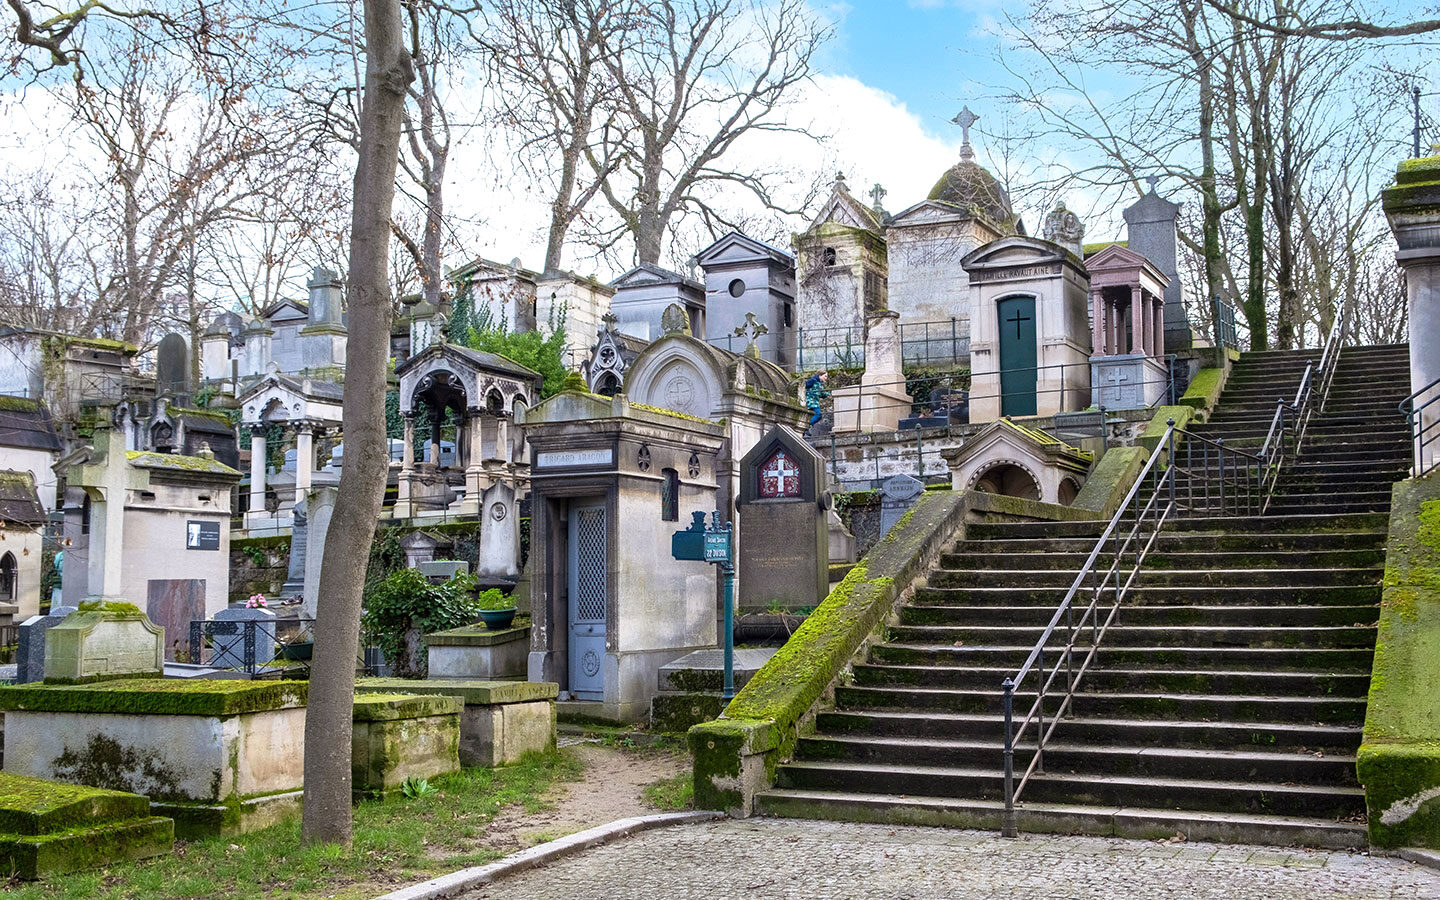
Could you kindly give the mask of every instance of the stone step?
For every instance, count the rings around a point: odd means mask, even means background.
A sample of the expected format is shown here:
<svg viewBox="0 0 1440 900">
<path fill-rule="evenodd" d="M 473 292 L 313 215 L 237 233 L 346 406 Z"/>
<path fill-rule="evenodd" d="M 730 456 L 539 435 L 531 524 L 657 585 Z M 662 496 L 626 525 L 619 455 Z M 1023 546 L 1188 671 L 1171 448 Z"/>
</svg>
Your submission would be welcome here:
<svg viewBox="0 0 1440 900">
<path fill-rule="evenodd" d="M 1117 620 L 1136 626 L 1180 625 L 1226 627 L 1253 627 L 1270 625 L 1317 626 L 1340 626 L 1376 622 L 1379 611 L 1377 605 L 1297 605 L 1265 606 L 1246 604 L 1212 603 L 1208 605 L 1127 604 L 1118 614 Z M 908 605 L 901 610 L 898 624 L 908 626 L 951 625 L 1003 625 L 1043 627 L 1049 623 L 1054 611 L 1054 604 L 1009 606 L 989 605 Z M 1100 607 L 1108 613 L 1110 605 L 1107 598 Z M 1088 603 L 1088 593 L 1080 602 Z M 1074 613 L 1078 617 L 1082 610 L 1077 608 Z"/>
<path fill-rule="evenodd" d="M 1167 530 L 1160 532 L 1155 549 L 1183 549 L 1189 551 L 1252 550 L 1313 550 L 1376 549 L 1382 547 L 1387 536 L 1384 531 L 1315 532 L 1231 535 L 1222 533 L 1207 534 L 1191 532 L 1179 533 Z M 1095 546 L 1096 538 L 1083 537 L 1037 537 L 1008 539 L 998 546 L 995 540 L 971 539 L 958 541 L 950 548 L 952 553 L 977 552 L 1004 548 L 1004 552 L 1032 554 L 1057 552 L 1087 554 Z"/>
<path fill-rule="evenodd" d="M 1229 533 L 1310 533 L 1316 531 L 1374 531 L 1388 528 L 1388 514 L 1363 513 L 1338 516 L 1297 514 L 1285 515 L 1179 518 L 1166 523 L 1168 533 L 1205 532 L 1223 531 Z M 1104 522 L 997 522 L 966 525 L 966 536 L 978 539 L 1005 539 L 1031 537 L 1067 537 L 1091 535 L 1098 538 L 1106 526 Z"/>
<path fill-rule="evenodd" d="M 1126 693 L 1080 691 L 1073 698 L 1074 715 L 1092 717 L 1142 717 L 1151 720 L 1250 722 L 1274 722 L 1285 721 L 1358 727 L 1363 723 L 1365 699 L 1339 696 L 1268 696 L 1146 691 Z M 1003 712 L 1003 696 L 997 683 L 994 687 L 969 689 L 891 685 L 887 686 L 846 685 L 836 687 L 836 708 L 851 710 L 877 709 L 942 711 L 999 715 Z M 1015 693 L 1015 710 L 1028 710 L 1037 696 L 1032 689 Z"/>
<path fill-rule="evenodd" d="M 1026 801 L 1015 810 L 1016 824 L 1021 832 L 1081 834 L 1152 840 L 1182 833 L 1188 840 L 1339 849 L 1367 847 L 1368 836 L 1363 823 L 1299 817 L 1204 812 L 1122 806 L 1105 808 Z M 838 791 L 772 789 L 756 795 L 756 810 L 760 815 L 861 822 L 941 826 L 995 831 L 1001 828 L 1004 807 L 1002 802 L 975 799 Z"/>
<path fill-rule="evenodd" d="M 1179 647 L 1118 647 L 1105 645 L 1097 658 L 1102 665 L 1125 668 L 1140 667 L 1191 669 L 1213 666 L 1225 669 L 1256 667 L 1283 671 L 1311 668 L 1319 671 L 1370 674 L 1374 651 L 1368 648 L 1257 648 L 1217 647 L 1201 648 Z M 1016 671 L 1033 649 L 1033 644 L 1008 646 L 966 646 L 887 643 L 874 646 L 869 653 L 869 662 L 880 664 L 947 667 L 970 666 L 1007 668 Z M 1086 644 L 1077 647 L 1076 652 L 1089 652 Z"/>
<path fill-rule="evenodd" d="M 1064 739 L 1079 742 L 1113 741 L 1130 746 L 1184 747 L 1239 750 L 1257 748 L 1291 752 L 1300 750 L 1352 755 L 1360 744 L 1363 731 L 1358 727 L 1282 722 L 1251 722 L 1247 723 L 1140 719 L 1067 717 L 1062 725 Z M 869 710 L 833 710 L 819 713 L 816 722 L 817 733 L 828 735 L 851 734 L 952 738 L 958 735 L 991 734 L 1002 718 L 979 714 Z"/>
<path fill-rule="evenodd" d="M 1363 790 L 1336 785 L 1319 786 L 1246 780 L 1230 781 L 1045 772 L 1032 777 L 1024 792 L 1025 801 L 1115 805 L 1128 804 L 1222 812 L 1229 811 L 1323 818 L 1344 818 L 1364 812 Z M 839 762 L 792 762 L 778 768 L 776 787 L 806 790 L 845 790 L 906 795 L 962 797 L 999 800 L 1004 781 L 999 767 L 917 766 Z"/>
<path fill-rule="evenodd" d="M 1147 668 L 1133 669 L 1097 668 L 1093 667 L 1085 674 L 1083 686 L 1086 693 L 1101 694 L 1152 691 L 1180 694 L 1224 695 L 1253 691 L 1276 697 L 1306 697 L 1320 695 L 1333 698 L 1363 698 L 1369 690 L 1370 674 L 1303 671 L 1226 671 Z M 999 685 L 1017 670 L 1010 668 L 909 666 L 863 663 L 854 666 L 854 685 L 871 687 L 925 687 L 967 689 L 985 689 Z M 1062 652 L 1057 648 L 1045 658 L 1049 669 L 1061 664 Z M 1057 690 L 1063 690 L 1066 677 L 1062 674 L 1056 683 Z M 1077 667 L 1083 656 L 1071 661 Z"/>
<path fill-rule="evenodd" d="M 1349 585 L 1379 583 L 1384 567 L 1348 568 L 1317 568 L 1265 569 L 1228 568 L 1194 569 L 1145 569 L 1143 577 L 1147 586 L 1178 585 L 1211 585 L 1219 587 L 1234 587 L 1256 585 L 1318 585 L 1341 584 Z M 929 584 L 938 587 L 1000 586 L 1045 586 L 1068 587 L 1075 579 L 1077 571 L 1040 569 L 1012 570 L 970 570 L 941 568 L 930 573 Z"/>
<path fill-rule="evenodd" d="M 1171 544 L 1165 547 L 1152 549 L 1146 557 L 1146 569 L 1245 568 L 1249 569 L 1322 567 L 1327 568 L 1383 567 L 1385 555 L 1381 548 L 1322 550 L 1318 549 L 1292 550 L 1269 549 L 1250 552 L 1238 550 L 1210 551 L 1183 549 Z M 956 570 L 1005 569 L 1018 571 L 1035 568 L 1080 570 L 1089 555 L 1089 550 L 1038 554 L 1026 552 L 968 552 L 943 554 L 939 567 Z M 1391 494 L 1387 491 L 1382 494 L 1362 495 L 1365 500 L 1382 499 L 1388 503 Z M 1098 560 L 1106 567 L 1113 558 L 1113 554 L 1105 553 Z M 1292 496 L 1285 493 L 1277 493 L 1277 498 Z M 1107 542 L 1107 549 L 1114 544 Z"/>
<path fill-rule="evenodd" d="M 1292 647 L 1373 648 L 1375 633 L 1374 624 L 1314 627 L 1269 626 L 1216 628 L 1208 626 L 1138 626 L 1112 623 L 1104 638 L 1104 647 L 1174 646 L 1195 647 L 1241 647 L 1245 648 Z M 1037 627 L 964 625 L 926 626 L 893 625 L 889 627 L 890 640 L 903 643 L 947 644 L 953 646 L 1034 644 L 1042 630 Z"/>
<path fill-rule="evenodd" d="M 1127 777 L 1181 778 L 1228 781 L 1301 782 L 1312 785 L 1357 786 L 1354 753 L 1290 752 L 1260 748 L 1225 750 L 1085 743 L 1072 740 L 1066 721 L 1047 746 L 1042 760 L 1046 773 L 1106 774 Z M 997 719 L 985 730 L 962 737 L 925 737 L 825 734 L 801 737 L 793 758 L 798 762 L 881 764 L 922 767 L 993 769 L 1003 760 L 1002 721 Z M 1016 747 L 1015 767 L 1022 770 L 1029 765 L 1035 751 L 1033 740 Z"/>
<path fill-rule="evenodd" d="M 1129 590 L 1125 598 L 1126 608 L 1160 604 L 1245 606 L 1328 605 L 1377 606 L 1381 596 L 1381 584 L 1357 585 L 1315 585 L 1309 586 L 1273 585 L 1228 589 L 1203 586 L 1146 587 L 1143 582 Z M 939 606 L 1017 606 L 1040 605 L 1053 610 L 1063 598 L 1068 586 L 1061 587 L 918 587 L 910 603 L 912 607 Z M 1113 597 L 1113 586 L 1105 586 L 1101 592 L 1103 598 Z"/>
</svg>

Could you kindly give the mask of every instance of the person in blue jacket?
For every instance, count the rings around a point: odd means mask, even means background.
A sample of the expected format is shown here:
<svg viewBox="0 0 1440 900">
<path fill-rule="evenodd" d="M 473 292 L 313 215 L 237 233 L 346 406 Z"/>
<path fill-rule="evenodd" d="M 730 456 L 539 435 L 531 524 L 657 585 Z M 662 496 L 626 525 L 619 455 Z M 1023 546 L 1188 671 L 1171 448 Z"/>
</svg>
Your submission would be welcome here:
<svg viewBox="0 0 1440 900">
<path fill-rule="evenodd" d="M 805 383 L 805 404 L 812 413 L 808 428 L 813 428 L 823 417 L 821 402 L 823 398 L 831 396 L 826 386 L 827 373 L 822 371 L 808 377 Z"/>
</svg>

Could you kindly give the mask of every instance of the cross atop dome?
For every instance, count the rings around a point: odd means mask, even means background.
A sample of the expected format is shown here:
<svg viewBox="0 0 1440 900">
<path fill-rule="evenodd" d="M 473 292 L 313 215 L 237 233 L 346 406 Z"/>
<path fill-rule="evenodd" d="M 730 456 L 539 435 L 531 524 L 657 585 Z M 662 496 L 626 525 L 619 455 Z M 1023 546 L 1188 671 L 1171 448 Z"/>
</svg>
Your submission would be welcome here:
<svg viewBox="0 0 1440 900">
<path fill-rule="evenodd" d="M 969 132 L 971 127 L 978 121 L 979 116 L 972 112 L 966 104 L 956 117 L 950 121 L 962 128 L 962 139 L 961 158 L 968 160 L 974 157 L 973 149 L 970 144 Z"/>
</svg>

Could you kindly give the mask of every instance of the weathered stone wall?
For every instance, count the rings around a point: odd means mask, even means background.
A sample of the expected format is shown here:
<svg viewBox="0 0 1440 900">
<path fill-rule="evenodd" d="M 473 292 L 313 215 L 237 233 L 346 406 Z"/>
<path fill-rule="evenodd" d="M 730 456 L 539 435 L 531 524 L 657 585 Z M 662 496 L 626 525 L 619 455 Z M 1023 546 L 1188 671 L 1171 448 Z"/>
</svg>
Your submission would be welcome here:
<svg viewBox="0 0 1440 900">
<path fill-rule="evenodd" d="M 256 593 L 264 594 L 269 600 L 277 597 L 288 573 L 290 539 L 287 535 L 266 537 L 238 539 L 231 542 L 230 555 L 230 576 L 228 596 L 231 605 L 244 604 L 248 597 Z"/>
</svg>

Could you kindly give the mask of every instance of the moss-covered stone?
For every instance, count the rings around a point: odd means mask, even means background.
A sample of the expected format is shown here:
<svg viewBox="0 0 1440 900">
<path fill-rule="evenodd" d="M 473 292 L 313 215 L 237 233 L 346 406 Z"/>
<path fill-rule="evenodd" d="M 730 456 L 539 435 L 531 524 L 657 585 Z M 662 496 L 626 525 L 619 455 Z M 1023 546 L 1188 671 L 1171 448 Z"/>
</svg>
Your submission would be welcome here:
<svg viewBox="0 0 1440 900">
<path fill-rule="evenodd" d="M 170 853 L 175 836 L 173 819 L 149 815 L 142 818 L 77 827 L 56 833 L 32 836 L 16 836 L 0 834 L 0 872 L 9 872 L 19 879 L 32 880 Z"/>
<path fill-rule="evenodd" d="M 0 773 L 0 832 L 16 835 L 36 835 L 50 833 L 85 824 L 147 816 L 149 812 L 148 800 L 139 795 L 10 774 Z"/>
<path fill-rule="evenodd" d="M 1440 849 L 1440 695 L 1435 688 L 1440 682 L 1440 474 L 1396 484 L 1393 492 L 1382 601 L 1362 745 L 1357 754 L 1357 774 L 1365 789 L 1371 843 L 1383 847 L 1414 846 Z"/>
<path fill-rule="evenodd" d="M 389 693 L 361 693 L 354 698 L 353 717 L 356 722 L 378 722 L 420 717 L 459 714 L 463 704 L 457 697 L 442 695 L 420 695 Z"/>
<path fill-rule="evenodd" d="M 928 560 L 939 553 L 963 523 L 966 493 L 923 493 L 911 509 L 849 574 L 837 585 L 784 646 L 744 686 L 724 711 L 724 718 L 693 727 L 687 734 L 693 757 L 697 808 L 738 810 L 747 814 L 753 793 L 773 778 L 775 765 L 792 750 L 803 719 L 838 676 L 868 636 L 884 622 L 901 590 L 922 572 Z"/>
<path fill-rule="evenodd" d="M 1072 507 L 1093 512 L 1099 517 L 1107 519 L 1114 515 L 1138 477 L 1149 455 L 1149 451 L 1140 446 L 1110 448 L 1102 457 L 1077 495 Z"/>
<path fill-rule="evenodd" d="M 418 680 L 395 678 L 363 678 L 356 681 L 356 693 L 371 693 L 438 695 L 458 698 L 466 705 L 495 705 L 553 700 L 558 696 L 558 685 L 550 682 L 508 682 L 461 679 L 451 680 L 430 679 Z"/>
<path fill-rule="evenodd" d="M 301 681 L 260 681 L 146 678 L 119 680 L 83 685 L 39 685 L 35 684 L 0 686 L 0 709 L 53 712 L 207 716 L 220 717 L 303 706 L 307 698 L 308 684 Z"/>
<path fill-rule="evenodd" d="M 1202 368 L 1192 378 L 1186 391 L 1179 401 L 1179 405 L 1189 406 L 1197 410 L 1212 411 L 1218 401 L 1225 382 L 1225 370 L 1221 368 Z"/>
<path fill-rule="evenodd" d="M 652 731 L 669 734 L 686 733 L 692 726 L 716 719 L 721 713 L 724 703 L 720 695 L 713 691 L 686 693 L 659 693 L 652 697 L 650 727 Z"/>
</svg>

